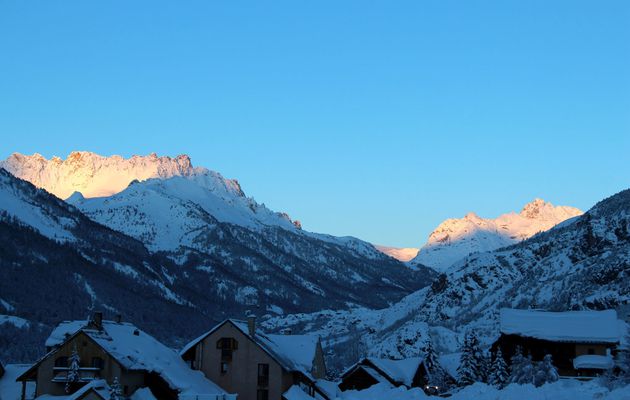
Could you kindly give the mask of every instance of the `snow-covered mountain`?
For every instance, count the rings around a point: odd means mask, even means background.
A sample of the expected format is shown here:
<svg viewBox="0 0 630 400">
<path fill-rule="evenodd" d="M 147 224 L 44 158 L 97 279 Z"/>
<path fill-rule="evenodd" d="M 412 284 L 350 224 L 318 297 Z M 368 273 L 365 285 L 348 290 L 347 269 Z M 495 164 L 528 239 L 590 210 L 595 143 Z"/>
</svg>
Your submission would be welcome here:
<svg viewBox="0 0 630 400">
<path fill-rule="evenodd" d="M 457 262 L 428 287 L 420 290 L 387 308 L 380 310 L 372 310 L 358 307 L 338 312 L 322 312 L 274 317 L 265 323 L 271 329 L 283 329 L 289 327 L 297 330 L 318 332 L 331 338 L 335 351 L 342 355 L 353 337 L 360 337 L 366 352 L 371 355 L 399 358 L 414 356 L 427 338 L 431 337 L 439 351 L 450 353 L 456 350 L 462 334 L 469 329 L 476 329 L 485 345 L 497 337 L 499 310 L 503 307 L 524 309 L 537 308 L 559 311 L 588 309 L 597 310 L 614 308 L 627 318 L 630 307 L 630 190 L 625 190 L 600 202 L 583 215 L 569 219 L 544 232 L 507 247 L 492 251 L 474 254 Z"/>
<path fill-rule="evenodd" d="M 452 264 L 473 253 L 489 251 L 517 243 L 531 237 L 537 233 L 545 231 L 568 219 L 581 215 L 583 212 L 577 208 L 565 206 L 557 206 L 540 199 L 536 199 L 524 206 L 520 213 L 511 212 L 492 219 L 482 218 L 472 212 L 460 219 L 449 219 L 441 223 L 430 235 L 426 244 L 421 247 L 416 257 L 409 262 L 409 266 L 425 265 L 440 271 L 446 271 Z"/>
<path fill-rule="evenodd" d="M 75 192 L 79 192 L 87 198 L 109 196 L 123 190 L 134 180 L 140 181 L 152 178 L 169 178 L 175 176 L 190 176 L 208 171 L 202 168 L 193 168 L 189 156 L 181 155 L 175 158 L 165 157 L 159 157 L 154 153 L 147 156 L 134 156 L 128 159 L 118 156 L 104 157 L 87 151 L 74 151 L 65 160 L 58 157 L 53 157 L 49 160 L 37 153 L 30 156 L 14 153 L 5 160 L 0 161 L 0 166 L 19 178 L 29 181 L 37 187 L 42 188 L 64 200 Z M 217 182 L 222 180 L 226 190 L 239 191 L 238 182 L 224 179 L 217 175 Z"/>
<path fill-rule="evenodd" d="M 52 314 L 64 319 L 83 317 L 87 308 L 94 307 L 131 316 L 154 309 L 154 304 L 131 312 L 117 301 L 121 291 L 146 292 L 144 303 L 166 302 L 169 306 L 160 306 L 166 315 L 178 307 L 201 314 L 213 322 L 254 309 L 256 313 L 278 315 L 294 312 L 312 312 L 331 307 L 338 309 L 353 307 L 381 308 L 430 283 L 436 275 L 431 269 L 413 271 L 376 250 L 372 245 L 354 238 L 342 238 L 306 232 L 281 213 L 276 213 L 246 197 L 241 189 L 213 172 L 193 168 L 192 173 L 141 181 L 133 180 L 127 188 L 111 196 L 87 198 L 76 192 L 66 202 L 0 169 L 0 207 L 4 232 L 3 251 L 13 254 L 12 266 L 43 265 L 28 273 L 43 279 L 37 290 L 44 290 L 44 281 L 55 282 L 48 274 L 51 270 L 48 266 L 52 259 L 65 278 L 63 290 L 76 299 L 77 307 L 64 311 L 65 300 L 48 304 Z M 47 325 L 35 311 L 41 298 L 34 292 L 1 289 L 0 304 L 9 304 L 12 311 L 8 314 Z M 20 269 L 5 269 L 7 283 L 15 281 Z M 180 323 L 182 331 L 191 332 L 200 324 L 198 318 L 194 324 Z M 170 344 L 188 334 L 171 332 Z M 84 182 L 94 192 L 101 192 L 103 188 Z M 86 277 L 84 270 L 106 274 Z M 21 168 L 13 162 L 14 171 L 30 171 L 27 167 Z M 48 167 L 50 176 L 59 176 L 58 172 Z M 153 320 L 145 318 L 149 332 Z M 77 175 L 85 176 L 84 169 L 78 168 Z M 118 251 L 119 242 L 126 245 L 125 249 Z M 109 286 L 118 281 L 118 290 Z M 35 245 L 45 241 L 41 248 Z"/>
<path fill-rule="evenodd" d="M 419 250 L 418 248 L 402 248 L 386 246 L 378 245 L 374 245 L 376 249 L 387 255 L 396 259 L 403 262 L 407 262 L 413 259 L 417 254 Z"/>
</svg>

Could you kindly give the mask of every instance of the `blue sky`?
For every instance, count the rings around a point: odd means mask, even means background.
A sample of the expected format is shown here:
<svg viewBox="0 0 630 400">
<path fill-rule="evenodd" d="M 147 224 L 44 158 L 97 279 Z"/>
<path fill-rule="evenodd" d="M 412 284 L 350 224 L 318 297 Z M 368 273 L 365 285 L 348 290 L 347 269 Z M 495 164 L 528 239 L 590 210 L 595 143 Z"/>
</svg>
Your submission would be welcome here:
<svg viewBox="0 0 630 400">
<path fill-rule="evenodd" d="M 520 207 L 535 197 L 587 209 L 597 201 L 630 185 L 630 1 L 288 1 L 284 2 L 134 1 L 84 2 L 86 1 L 0 1 L 0 158 L 15 152 L 65 156 L 72 150 L 88 150 L 103 154 L 189 154 L 194 162 L 239 180 L 247 193 L 276 210 L 283 210 L 303 222 L 306 229 L 340 235 L 353 235 L 376 243 L 418 247 L 440 221 L 472 211 L 489 218 Z"/>
</svg>

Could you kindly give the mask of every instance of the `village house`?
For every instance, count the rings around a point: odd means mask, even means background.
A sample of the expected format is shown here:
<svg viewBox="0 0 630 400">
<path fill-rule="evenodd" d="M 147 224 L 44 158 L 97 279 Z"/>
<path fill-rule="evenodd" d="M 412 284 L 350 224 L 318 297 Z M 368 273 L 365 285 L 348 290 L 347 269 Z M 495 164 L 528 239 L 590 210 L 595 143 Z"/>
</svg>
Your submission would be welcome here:
<svg viewBox="0 0 630 400">
<path fill-rule="evenodd" d="M 26 382 L 36 382 L 35 397 L 45 395 L 67 400 L 77 400 L 81 399 L 98 400 L 103 397 L 115 380 L 119 383 L 121 396 L 133 398 L 133 394 L 140 389 L 148 395 L 144 399 L 173 400 L 193 399 L 201 395 L 204 400 L 235 400 L 236 396 L 230 395 L 197 371 L 192 371 L 181 359 L 177 353 L 130 323 L 102 320 L 102 313 L 95 313 L 91 321 L 70 321 L 61 323 L 45 342 L 48 353 L 29 368 L 16 379 L 22 383 L 22 399 L 25 399 Z"/>
<path fill-rule="evenodd" d="M 546 354 L 550 354 L 560 376 L 594 376 L 614 367 L 613 357 L 620 343 L 621 336 L 625 334 L 626 326 L 625 322 L 618 320 L 615 310 L 597 311 L 580 311 L 552 312 L 533 310 L 500 309 L 500 337 L 491 345 L 494 353 L 499 347 L 508 364 L 519 346 L 525 356 L 530 356 L 535 361 L 541 361 Z"/>
<path fill-rule="evenodd" d="M 380 383 L 384 383 L 393 387 L 403 386 L 407 388 L 417 387 L 425 389 L 428 382 L 428 373 L 425 367 L 423 358 L 417 357 L 399 360 L 382 359 L 369 357 L 363 359 L 349 368 L 342 374 L 339 386 L 340 390 L 344 391 L 351 390 L 363 390 Z"/>
<path fill-rule="evenodd" d="M 256 328 L 255 317 L 248 317 L 247 321 L 231 319 L 225 320 L 184 347 L 180 354 L 193 369 L 202 371 L 208 378 L 230 393 L 238 393 L 238 400 L 280 400 L 294 385 L 311 396 L 320 399 L 328 399 L 327 393 L 318 386 L 317 380 L 325 378 L 326 371 L 322 348 L 319 337 L 312 335 L 296 335 L 290 334 L 278 335 L 266 334 Z"/>
</svg>

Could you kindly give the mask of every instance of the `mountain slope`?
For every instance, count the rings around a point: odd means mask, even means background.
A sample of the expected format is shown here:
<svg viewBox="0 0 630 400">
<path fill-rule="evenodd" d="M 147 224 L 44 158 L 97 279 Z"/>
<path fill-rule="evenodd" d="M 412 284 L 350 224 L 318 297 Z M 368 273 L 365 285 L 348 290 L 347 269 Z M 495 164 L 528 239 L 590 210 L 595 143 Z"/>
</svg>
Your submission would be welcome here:
<svg viewBox="0 0 630 400">
<path fill-rule="evenodd" d="M 236 212 L 220 201 L 194 179 L 176 177 L 164 180 L 153 179 L 134 183 L 122 192 L 110 197 L 89 199 L 75 198 L 70 200 L 93 220 L 134 237 L 156 252 L 163 252 L 178 263 L 216 278 L 219 271 L 239 277 L 245 289 L 234 286 L 234 290 L 245 290 L 247 294 L 236 298 L 236 302 L 249 305 L 268 303 L 272 310 L 312 309 L 315 304 L 324 304 L 322 295 L 330 305 L 339 300 L 338 306 L 343 308 L 344 303 L 381 307 L 423 285 L 434 275 L 427 271 L 410 273 L 400 264 L 379 253 L 368 244 L 352 238 L 337 238 L 305 232 L 296 228 L 287 220 L 282 224 L 247 224 L 245 219 L 238 224 L 221 221 L 214 216 L 224 217 L 227 210 L 233 214 L 228 220 L 234 222 Z M 232 285 L 218 280 L 217 286 Z M 373 293 L 368 297 L 362 294 L 368 289 Z"/>
<path fill-rule="evenodd" d="M 356 308 L 340 312 L 324 312 L 279 316 L 266 321 L 268 328 L 280 330 L 291 326 L 295 330 L 313 331 L 332 338 L 331 344 L 341 356 L 351 361 L 352 342 L 359 338 L 365 352 L 372 355 L 399 358 L 415 356 L 429 336 L 439 351 L 451 353 L 457 350 L 462 334 L 469 329 L 476 329 L 484 343 L 489 344 L 498 334 L 498 320 L 500 307 L 537 308 L 552 310 L 592 309 L 597 310 L 613 308 L 619 310 L 621 317 L 627 315 L 630 308 L 630 190 L 626 190 L 600 202 L 583 215 L 566 221 L 545 232 L 508 247 L 493 251 L 474 254 L 456 263 L 429 286 L 420 290 L 387 308 L 380 310 Z"/>
<path fill-rule="evenodd" d="M 473 253 L 489 251 L 517 243 L 532 236 L 537 233 L 548 230 L 559 223 L 582 214 L 582 211 L 572 207 L 562 206 L 555 206 L 540 199 L 536 199 L 524 206 L 520 213 L 510 213 L 502 215 L 495 219 L 484 219 L 471 212 L 461 219 L 449 219 L 440 224 L 431 234 L 427 242 L 419 251 L 417 256 L 408 263 L 412 266 L 420 264 L 432 267 L 439 271 L 446 271 L 452 264 Z"/>
</svg>

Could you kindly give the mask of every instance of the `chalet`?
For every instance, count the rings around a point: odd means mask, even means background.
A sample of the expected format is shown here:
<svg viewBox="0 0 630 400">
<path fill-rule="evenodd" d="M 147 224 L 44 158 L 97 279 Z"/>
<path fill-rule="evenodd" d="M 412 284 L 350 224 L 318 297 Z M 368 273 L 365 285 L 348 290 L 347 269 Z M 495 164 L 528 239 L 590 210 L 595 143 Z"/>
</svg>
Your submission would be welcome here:
<svg viewBox="0 0 630 400">
<path fill-rule="evenodd" d="M 530 355 L 534 361 L 541 361 L 546 354 L 551 354 L 553 362 L 561 376 L 594 376 L 605 370 L 613 367 L 613 355 L 620 342 L 620 327 L 626 325 L 617 318 L 615 310 L 552 312 L 533 310 L 500 309 L 500 336 L 492 345 L 493 352 L 500 348 L 507 363 L 520 346 L 524 355 Z"/>
<path fill-rule="evenodd" d="M 256 328 L 255 317 L 248 317 L 247 321 L 231 319 L 225 320 L 184 347 L 180 355 L 193 369 L 202 371 L 208 378 L 229 392 L 238 394 L 238 400 L 279 400 L 293 386 L 297 386 L 310 396 L 321 399 L 328 399 L 327 395 L 316 384 L 317 380 L 325 377 L 326 372 L 322 348 L 318 337 L 313 335 L 278 335 L 266 334 Z"/>
<path fill-rule="evenodd" d="M 394 360 L 374 358 L 365 358 L 352 366 L 343 373 L 338 387 L 343 391 L 350 390 L 363 390 L 379 383 L 384 383 L 393 387 L 403 386 L 407 388 L 416 387 L 424 387 L 427 383 L 427 371 L 424 365 L 423 358 L 418 357 L 401 360 Z"/>
<path fill-rule="evenodd" d="M 228 394 L 197 371 L 192 371 L 174 350 L 168 348 L 151 336 L 129 323 L 102 320 L 102 313 L 96 313 L 91 321 L 71 321 L 61 323 L 51 334 L 46 342 L 47 354 L 24 372 L 16 380 L 22 382 L 22 399 L 25 399 L 26 382 L 36 382 L 35 397 L 43 396 L 69 400 L 77 400 L 82 399 L 97 400 L 108 390 L 107 383 L 112 384 L 117 378 L 123 397 L 133 397 L 133 393 L 142 388 L 147 388 L 156 400 L 171 400 L 186 399 L 201 396 L 206 400 L 234 400 L 237 396 Z"/>
</svg>

